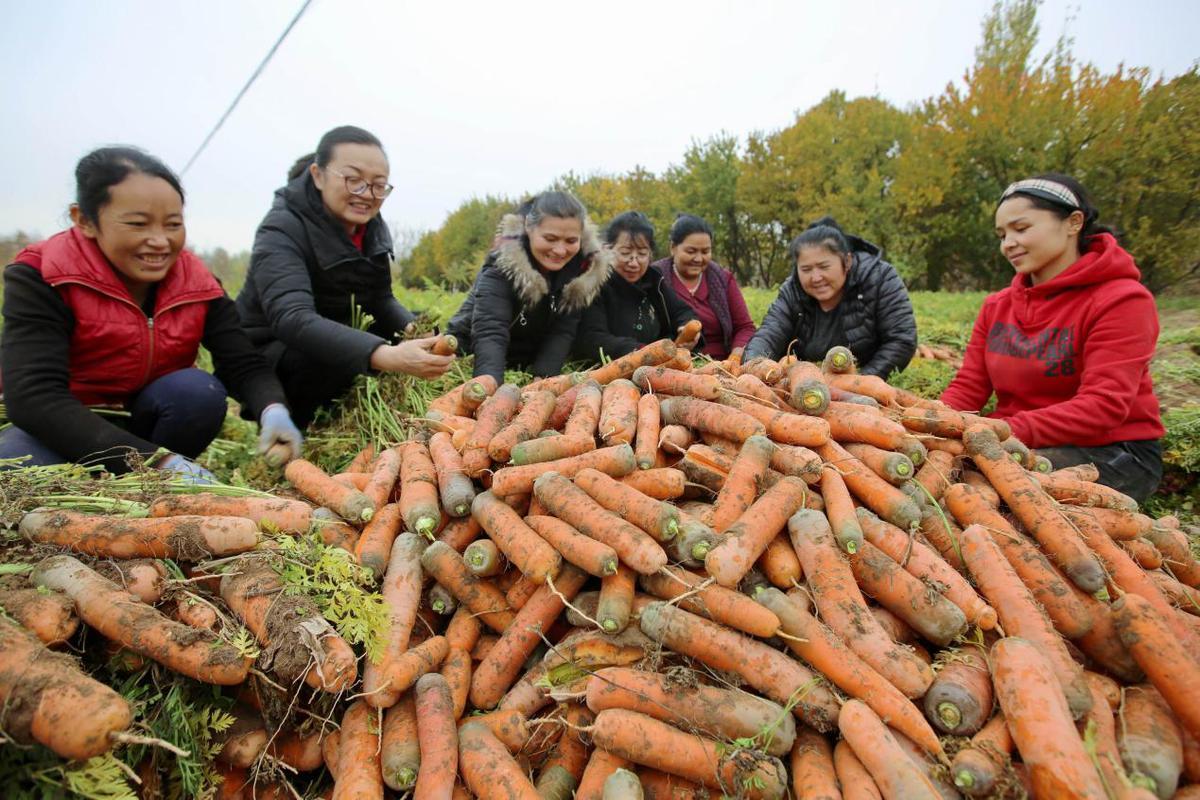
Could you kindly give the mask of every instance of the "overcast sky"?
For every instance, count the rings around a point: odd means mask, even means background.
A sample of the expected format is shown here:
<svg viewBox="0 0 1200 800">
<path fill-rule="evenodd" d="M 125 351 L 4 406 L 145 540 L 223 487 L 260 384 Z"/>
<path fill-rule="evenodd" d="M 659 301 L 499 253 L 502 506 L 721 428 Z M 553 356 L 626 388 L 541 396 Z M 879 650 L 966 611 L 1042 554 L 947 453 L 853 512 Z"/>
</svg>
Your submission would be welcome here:
<svg viewBox="0 0 1200 800">
<path fill-rule="evenodd" d="M 528 0 L 518 3 L 315 0 L 227 123 L 185 177 L 190 246 L 245 249 L 293 159 L 313 148 L 324 129 L 350 122 L 376 132 L 389 152 L 396 190 L 382 210 L 389 223 L 410 228 L 435 228 L 464 198 L 491 193 L 514 196 L 541 188 L 562 173 L 622 172 L 639 164 L 658 171 L 679 159 L 689 143 L 724 130 L 738 134 L 780 128 L 835 88 L 854 96 L 875 94 L 903 106 L 937 94 L 970 67 L 990 0 L 813 2 L 608 0 L 598 4 Z M 0 233 L 20 229 L 45 236 L 65 226 L 75 161 L 92 147 L 117 142 L 141 145 L 180 170 L 301 4 L 301 0 L 43 0 L 0 0 L 0 153 Z M 1040 14 L 1044 50 L 1064 28 L 1075 38 L 1075 54 L 1109 72 L 1121 61 L 1173 77 L 1199 57 L 1200 1 L 1046 0 Z"/>
</svg>

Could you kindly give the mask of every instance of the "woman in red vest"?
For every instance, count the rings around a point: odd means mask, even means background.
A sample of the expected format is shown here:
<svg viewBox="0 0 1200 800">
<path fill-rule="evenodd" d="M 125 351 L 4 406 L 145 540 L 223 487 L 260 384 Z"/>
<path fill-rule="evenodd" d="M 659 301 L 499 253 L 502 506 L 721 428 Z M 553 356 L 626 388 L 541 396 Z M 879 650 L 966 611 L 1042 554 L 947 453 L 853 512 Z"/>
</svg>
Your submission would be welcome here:
<svg viewBox="0 0 1200 800">
<path fill-rule="evenodd" d="M 1001 251 L 1016 273 L 1010 286 L 988 297 L 981 308 L 959 373 L 940 399 L 958 410 L 979 410 L 995 392 L 998 402 L 992 416 L 1007 420 L 1015 436 L 1047 457 L 1056 468 L 1094 462 L 1103 483 L 1142 501 L 1154 491 L 1162 476 L 1161 438 L 1164 432 L 1149 370 L 1159 331 L 1155 299 L 1141 283 L 1138 266 L 1107 229 L 1097 224 L 1098 213 L 1082 184 L 1066 175 L 1051 173 L 1013 183 L 1005 190 L 994 216 Z"/>
<path fill-rule="evenodd" d="M 77 197 L 70 210 L 73 227 L 22 251 L 5 271 L 0 369 L 10 426 L 0 432 L 0 458 L 26 457 L 25 466 L 69 462 L 98 464 L 114 474 L 130 470 L 132 457 L 203 482 L 213 477 L 193 461 L 216 436 L 226 415 L 226 387 L 260 421 L 260 452 L 281 443 L 297 458 L 302 438 L 290 418 L 278 380 L 242 330 L 235 305 L 202 262 L 184 248 L 183 191 L 177 177 L 159 160 L 133 147 L 107 147 L 86 155 L 76 167 Z M 201 344 L 212 354 L 216 376 L 193 367 Z M 96 413 L 102 408 L 123 411 L 117 415 Z"/>
</svg>

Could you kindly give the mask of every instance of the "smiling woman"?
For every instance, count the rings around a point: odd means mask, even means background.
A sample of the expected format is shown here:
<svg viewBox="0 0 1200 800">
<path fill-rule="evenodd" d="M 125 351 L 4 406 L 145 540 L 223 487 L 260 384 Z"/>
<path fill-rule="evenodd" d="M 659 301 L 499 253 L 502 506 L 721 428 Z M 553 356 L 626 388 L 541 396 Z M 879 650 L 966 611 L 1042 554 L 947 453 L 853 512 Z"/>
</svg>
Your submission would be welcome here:
<svg viewBox="0 0 1200 800">
<path fill-rule="evenodd" d="M 74 227 L 20 252 L 5 273 L 2 361 L 5 403 L 14 425 L 0 433 L 0 458 L 28 457 L 33 466 L 71 461 L 100 464 L 113 473 L 128 471 L 130 455 L 152 458 L 161 447 L 171 452 L 154 464 L 204 482 L 212 476 L 191 461 L 214 439 L 226 415 L 226 386 L 261 425 L 260 450 L 284 443 L 293 457 L 298 456 L 301 439 L 287 412 L 281 387 L 242 331 L 235 306 L 199 259 L 184 249 L 183 191 L 177 177 L 158 160 L 135 148 L 110 146 L 87 154 L 76 167 L 77 199 L 69 211 Z M 193 367 L 201 343 L 212 353 L 216 377 Z M 112 421 L 93 412 L 92 407 L 124 408 L 129 416 Z"/>
</svg>

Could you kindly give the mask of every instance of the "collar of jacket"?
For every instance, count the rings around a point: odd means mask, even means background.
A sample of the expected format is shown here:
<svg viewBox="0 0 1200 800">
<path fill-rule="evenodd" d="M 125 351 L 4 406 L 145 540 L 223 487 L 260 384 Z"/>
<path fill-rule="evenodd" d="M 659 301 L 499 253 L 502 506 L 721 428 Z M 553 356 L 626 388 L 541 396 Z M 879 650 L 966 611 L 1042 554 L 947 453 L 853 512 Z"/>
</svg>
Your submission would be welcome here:
<svg viewBox="0 0 1200 800">
<path fill-rule="evenodd" d="M 320 269 L 326 270 L 347 262 L 364 258 L 372 259 L 385 254 L 392 258 L 392 243 L 389 231 L 378 214 L 367 223 L 361 251 L 354 245 L 344 227 L 326 209 L 310 173 L 306 172 L 276 192 L 277 201 L 297 216 L 304 227 L 317 264 Z"/>
<path fill-rule="evenodd" d="M 548 280 L 533 263 L 526 248 L 525 217 L 515 214 L 503 216 L 498 226 L 497 245 L 494 251 L 493 265 L 511 281 L 523 305 L 528 308 L 537 305 L 550 292 Z M 585 217 L 580 252 L 564 269 L 579 261 L 580 274 L 569 281 L 562 290 L 562 310 L 567 313 L 582 309 L 591 304 L 612 273 L 614 257 L 611 251 L 601 248 L 595 226 Z"/>
</svg>

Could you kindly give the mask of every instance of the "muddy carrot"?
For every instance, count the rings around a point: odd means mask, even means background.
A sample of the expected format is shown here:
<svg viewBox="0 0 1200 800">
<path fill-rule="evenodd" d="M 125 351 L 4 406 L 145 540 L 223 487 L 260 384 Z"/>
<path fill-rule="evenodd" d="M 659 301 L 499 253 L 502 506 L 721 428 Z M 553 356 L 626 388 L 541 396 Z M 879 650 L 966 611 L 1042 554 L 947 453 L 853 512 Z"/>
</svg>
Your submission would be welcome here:
<svg viewBox="0 0 1200 800">
<path fill-rule="evenodd" d="M 488 453 L 491 459 L 498 463 L 505 463 L 509 461 L 513 447 L 520 443 L 534 438 L 544 429 L 553 411 L 557 396 L 549 391 L 527 391 L 523 396 L 523 403 L 520 410 L 506 426 L 494 436 L 488 444 Z"/>
<path fill-rule="evenodd" d="M 540 800 L 538 793 L 518 763 L 486 725 L 471 720 L 459 728 L 459 762 L 461 775 L 472 793 L 481 800 Z"/>
<path fill-rule="evenodd" d="M 346 487 L 360 491 L 364 490 L 372 477 L 369 473 L 358 473 L 342 472 L 331 476 L 334 481 Z"/>
<path fill-rule="evenodd" d="M 603 398 L 602 388 L 595 381 L 587 381 L 576 387 L 569 413 L 564 419 L 563 431 L 565 435 L 594 441 L 598 427 Z M 556 420 L 552 415 L 551 424 Z"/>
<path fill-rule="evenodd" d="M 597 746 L 592 751 L 579 782 L 575 795 L 575 800 L 603 800 L 603 786 L 608 777 L 616 771 L 631 765 L 631 761 Z"/>
<path fill-rule="evenodd" d="M 790 537 L 799 557 L 822 618 L 863 660 L 909 697 L 921 697 L 934 678 L 931 669 L 914 655 L 896 644 L 872 617 L 847 561 L 838 549 L 826 518 L 819 511 L 801 510 L 791 517 L 788 523 Z"/>
<path fill-rule="evenodd" d="M 1082 516 L 1091 519 L 1107 532 L 1114 540 L 1125 541 L 1147 536 L 1155 526 L 1155 520 L 1144 514 L 1112 509 L 1064 506 L 1062 510 L 1070 520 Z"/>
<path fill-rule="evenodd" d="M 345 711 L 340 729 L 340 743 L 338 755 L 338 772 L 332 800 L 365 800 L 384 797 L 384 791 L 378 746 L 378 712 L 360 699 L 352 703 Z"/>
<path fill-rule="evenodd" d="M 844 481 L 842 473 L 836 465 L 828 464 L 822 468 L 820 484 L 827 517 L 839 546 L 845 552 L 853 554 L 861 550 L 864 540 L 864 533 L 856 515 L 853 500 Z"/>
<path fill-rule="evenodd" d="M 639 582 L 643 590 L 663 600 L 671 600 L 686 595 L 686 599 L 679 602 L 679 607 L 728 626 L 749 635 L 765 638 L 773 636 L 779 629 L 779 619 L 775 614 L 744 595 L 730 589 L 715 585 L 702 586 L 703 577 L 676 567 L 667 567 L 664 571 L 653 575 L 642 576 Z"/>
<path fill-rule="evenodd" d="M 0 589 L 0 610 L 18 623 L 46 646 L 53 646 L 67 641 L 78 630 L 79 618 L 75 615 L 73 602 L 62 593 L 31 588 Z"/>
<path fill-rule="evenodd" d="M 1052 477 L 1043 473 L 1031 472 L 1030 476 L 1051 497 L 1060 502 L 1080 506 L 1088 506 L 1134 512 L 1138 510 L 1137 502 L 1128 496 L 1101 484 L 1083 481 L 1068 477 Z"/>
<path fill-rule="evenodd" d="M 672 500 L 684 495 L 686 479 L 683 473 L 677 469 L 667 468 L 655 468 L 646 470 L 641 470 L 619 478 L 620 482 L 636 490 L 642 494 L 657 500 Z"/>
<path fill-rule="evenodd" d="M 619 768 L 607 777 L 603 785 L 602 800 L 641 800 L 645 797 L 640 779 L 637 773 L 624 768 Z"/>
<path fill-rule="evenodd" d="M 582 469 L 576 475 L 573 482 L 600 505 L 627 520 L 659 541 L 666 541 L 674 537 L 679 531 L 679 511 L 671 504 L 650 498 L 633 488 L 599 471 L 592 469 Z"/>
<path fill-rule="evenodd" d="M 637 574 L 631 568 L 619 564 L 615 574 L 602 577 L 596 619 L 606 633 L 615 634 L 624 630 L 628 625 L 631 611 Z"/>
<path fill-rule="evenodd" d="M 1044 648 L 1033 642 L 1013 635 L 997 642 L 990 651 L 996 695 L 1015 744 L 1029 770 L 1036 796 L 1060 796 L 1103 800 L 1106 796 L 1098 775 L 1072 722 L 1072 714 L 1064 700 L 1059 679 L 1060 668 L 1045 656 Z M 1088 689 L 1086 708 L 1091 706 L 1091 695 Z M 968 543 L 973 538 L 967 531 Z"/>
<path fill-rule="evenodd" d="M 851 455 L 836 441 L 817 447 L 816 452 L 828 463 L 832 465 L 840 472 L 847 487 L 861 502 L 882 518 L 904 530 L 908 530 L 918 525 L 921 517 L 920 509 L 904 492 L 880 478 L 860 461 Z"/>
<path fill-rule="evenodd" d="M 401 460 L 399 509 L 406 529 L 431 538 L 438 527 L 441 519 L 438 492 L 438 482 L 433 462 L 425 445 L 415 441 L 409 441 L 399 447 Z"/>
<path fill-rule="evenodd" d="M 708 552 L 721 541 L 721 537 L 706 524 L 696 518 L 685 514 L 681 518 L 681 532 L 668 544 L 671 557 L 687 567 L 702 567 Z"/>
<path fill-rule="evenodd" d="M 681 454 L 696 441 L 689 428 L 682 425 L 672 424 L 661 426 L 658 445 L 660 450 L 671 456 L 677 456 Z"/>
<path fill-rule="evenodd" d="M 1151 544 L 1146 539 L 1132 539 L 1120 542 L 1119 546 L 1145 570 L 1155 570 L 1162 566 L 1163 562 L 1162 554 Z"/>
<path fill-rule="evenodd" d="M 727 536 L 705 556 L 705 569 L 721 586 L 734 587 L 741 580 L 786 524 L 788 518 L 803 506 L 807 488 L 800 479 L 788 476 L 782 479 L 749 506 L 725 532 Z"/>
<path fill-rule="evenodd" d="M 803 579 L 803 570 L 787 535 L 782 531 L 769 541 L 766 548 L 756 562 L 756 568 L 761 571 L 771 585 L 781 588 L 791 588 Z"/>
<path fill-rule="evenodd" d="M 621 477 L 636 471 L 636 462 L 632 448 L 627 443 L 615 446 L 597 449 L 575 457 L 520 466 L 507 467 L 499 470 L 493 475 L 491 491 L 498 496 L 508 496 L 526 494 L 532 491 L 534 483 L 539 476 L 551 472 L 556 472 L 570 479 L 581 469 L 592 468 L 615 477 Z"/>
<path fill-rule="evenodd" d="M 512 449 L 511 463 L 516 466 L 532 464 L 568 458 L 586 453 L 595 449 L 595 440 L 591 436 L 561 435 L 548 435 L 528 440 L 517 445 Z"/>
<path fill-rule="evenodd" d="M 733 461 L 723 486 L 714 502 L 711 525 L 719 533 L 724 533 L 754 502 L 776 445 L 764 436 L 752 436 L 745 440 L 738 455 Z"/>
<path fill-rule="evenodd" d="M 635 439 L 635 455 L 640 470 L 647 470 L 653 468 L 657 459 L 661 424 L 661 416 L 658 398 L 650 393 L 639 398 L 637 408 L 637 429 Z"/>
<path fill-rule="evenodd" d="M 907 431 L 902 425 L 876 413 L 872 413 L 864 407 L 852 405 L 848 408 L 835 405 L 831 405 L 821 416 L 829 425 L 831 438 L 841 442 L 859 442 L 873 445 L 885 450 L 900 450 L 907 435 Z"/>
<path fill-rule="evenodd" d="M 493 577 L 506 569 L 507 563 L 501 551 L 491 539 L 479 539 L 469 545 L 463 552 L 463 559 L 472 573 L 482 578 Z"/>
<path fill-rule="evenodd" d="M 720 380 L 712 375 L 706 375 L 660 367 L 642 367 L 633 373 L 632 382 L 641 390 L 647 393 L 686 396 L 707 400 L 715 400 L 722 387 Z"/>
<path fill-rule="evenodd" d="M 531 739 L 531 733 L 526 715 L 513 709 L 501 709 L 495 711 L 471 716 L 463 719 L 459 727 L 472 722 L 484 725 L 509 752 L 515 754 L 523 750 Z"/>
<path fill-rule="evenodd" d="M 1136 595 L 1127 594 L 1113 604 L 1117 631 L 1135 659 L 1170 707 L 1182 726 L 1191 736 L 1200 738 L 1200 699 L 1191 688 L 1200 685 L 1200 661 L 1179 641 L 1163 618 L 1147 600 Z"/>
<path fill-rule="evenodd" d="M 1026 471 L 1005 456 L 993 431 L 983 426 L 971 426 L 964 435 L 964 442 L 972 458 L 1019 520 L 1076 585 L 1089 594 L 1097 592 L 1104 588 L 1104 574 L 1100 563 L 1054 505 L 1053 501 L 1038 489 Z"/>
<path fill-rule="evenodd" d="M 737 442 L 743 442 L 751 436 L 765 432 L 763 424 L 746 413 L 707 401 L 686 397 L 664 397 L 661 401 L 662 421 L 667 424 L 679 424 L 696 430 L 712 432 Z"/>
<path fill-rule="evenodd" d="M 829 424 L 822 418 L 770 408 L 756 401 L 749 400 L 727 391 L 720 394 L 720 404 L 737 410 L 762 425 L 771 439 L 779 444 L 812 447 L 823 444 L 829 440 L 830 432 Z M 743 441 L 746 436 L 742 436 L 735 441 Z M 722 433 L 727 438 L 734 438 Z"/>
<path fill-rule="evenodd" d="M 388 448 L 381 453 L 375 461 L 366 483 L 362 488 L 363 493 L 370 497 L 377 510 L 388 502 L 391 497 L 400 473 L 400 454 L 396 448 Z"/>
<path fill-rule="evenodd" d="M 428 673 L 416 682 L 415 694 L 418 742 L 421 755 L 419 768 L 413 798 L 441 798 L 448 800 L 452 795 L 452 788 L 458 769 L 458 736 L 450 687 L 444 678 L 438 673 Z"/>
<path fill-rule="evenodd" d="M 488 451 L 488 447 L 493 439 L 517 412 L 521 397 L 521 389 L 513 384 L 503 384 L 478 407 L 476 414 L 476 424 L 463 450 L 463 461 L 469 477 L 478 478 L 490 467 L 491 461 Z"/>
<path fill-rule="evenodd" d="M 862 549 L 849 557 L 849 562 L 856 580 L 864 593 L 905 621 L 926 639 L 942 647 L 967 630 L 968 623 L 962 610 L 918 579 L 869 542 L 864 542 Z"/>
<path fill-rule="evenodd" d="M 563 559 L 590 574 L 599 577 L 613 574 L 616 570 L 618 561 L 616 552 L 609 546 L 580 533 L 566 523 L 556 518 L 547 516 L 530 516 L 525 519 L 526 524 L 560 553 Z"/>
<path fill-rule="evenodd" d="M 374 502 L 360 491 L 345 486 L 335 481 L 317 466 L 303 459 L 295 459 L 287 464 L 284 471 L 285 478 L 303 495 L 318 505 L 331 508 L 341 516 L 352 522 L 368 521 L 375 511 Z"/>
<path fill-rule="evenodd" d="M 210 555 L 230 555 L 254 549 L 258 539 L 257 525 L 251 520 L 241 517 L 187 515 L 155 518 L 136 518 L 92 515 L 66 510 L 41 510 L 27 513 L 21 519 L 20 532 L 29 541 L 43 544 L 54 545 L 88 555 L 121 558 L 172 558 L 189 561 L 201 560 Z"/>
<path fill-rule="evenodd" d="M 473 575 L 466 566 L 460 555 L 444 543 L 434 542 L 427 547 L 420 558 L 424 570 L 455 596 L 461 602 L 473 611 L 485 624 L 501 634 L 512 620 L 514 614 L 508 607 L 503 594 L 491 584 Z"/>
<path fill-rule="evenodd" d="M 984 654 L 970 644 L 957 649 L 945 651 L 941 667 L 923 701 L 926 716 L 937 729 L 945 734 L 959 736 L 972 736 L 981 729 L 991 714 L 994 699 L 990 672 Z"/>
<path fill-rule="evenodd" d="M 955 458 L 948 453 L 935 450 L 928 454 L 926 462 L 918 471 L 915 480 L 935 502 L 940 500 L 946 488 L 953 482 L 954 475 L 953 466 Z"/>
<path fill-rule="evenodd" d="M 624 379 L 617 379 L 604 387 L 598 429 L 598 434 L 605 445 L 632 444 L 635 438 L 638 424 L 638 407 L 640 400 L 640 392 L 632 382 Z"/>
<path fill-rule="evenodd" d="M 252 520 L 260 526 L 266 525 L 283 532 L 299 534 L 307 532 L 311 523 L 312 507 L 302 501 L 283 498 L 249 497 L 230 497 L 208 493 L 192 494 L 172 494 L 159 497 L 149 505 L 149 516 L 154 517 L 189 515 L 243 517 Z"/>
<path fill-rule="evenodd" d="M 429 439 L 429 453 L 434 466 L 442 508 L 451 516 L 460 518 L 468 515 L 475 492 L 472 480 L 467 476 L 461 456 L 454 448 L 449 435 L 443 432 L 436 432 Z"/>
<path fill-rule="evenodd" d="M 519 575 L 505 593 L 505 600 L 509 607 L 515 611 L 520 611 L 528 601 L 537 591 L 542 584 L 534 581 L 524 575 Z"/>
<path fill-rule="evenodd" d="M 536 787 L 543 800 L 570 800 L 579 785 L 588 762 L 589 748 L 578 731 L 590 725 L 595 716 L 587 707 L 576 703 L 566 704 L 564 719 L 566 726 L 538 775 Z"/>
<path fill-rule="evenodd" d="M 885 798 L 921 798 L 935 800 L 941 796 L 919 766 L 908 757 L 888 728 L 868 706 L 859 700 L 852 699 L 843 705 L 838 720 L 838 727 L 843 737 L 870 774 Z"/>
<path fill-rule="evenodd" d="M 893 485 L 897 485 L 915 477 L 916 471 L 910 459 L 902 453 L 882 450 L 871 445 L 856 443 L 849 443 L 844 447 L 848 452 L 861 461 L 876 474 Z"/>
<path fill-rule="evenodd" d="M 355 555 L 358 563 L 372 572 L 377 580 L 383 576 L 394 541 L 400 530 L 402 523 L 399 504 L 388 504 L 381 507 L 363 529 L 362 533 L 355 546 Z"/>
<path fill-rule="evenodd" d="M 797 798 L 806 798 L 810 800 L 842 800 L 842 794 L 839 789 L 833 759 L 832 747 L 824 736 L 809 729 L 803 729 L 798 732 L 795 743 L 790 755 L 789 768 L 792 795 Z"/>
<path fill-rule="evenodd" d="M 615 380 L 630 377 L 640 366 L 654 366 L 672 359 L 676 354 L 677 348 L 673 341 L 666 338 L 652 343 L 586 373 L 587 377 L 602 385 L 608 384 Z"/>
<path fill-rule="evenodd" d="M 873 778 L 856 756 L 847 741 L 843 739 L 837 742 L 833 755 L 835 771 L 843 792 L 843 797 L 847 800 L 882 800 L 882 796 Z"/>
<path fill-rule="evenodd" d="M 535 583 L 540 584 L 549 576 L 553 577 L 557 575 L 562 563 L 562 557 L 558 552 L 526 525 L 516 511 L 501 501 L 491 491 L 477 495 L 472 507 L 472 514 L 491 538 L 511 562 Z"/>
<path fill-rule="evenodd" d="M 770 387 L 754 374 L 744 373 L 738 377 L 734 383 L 734 390 L 747 396 L 758 400 L 768 406 L 775 409 L 784 408 L 780 400 Z"/>
<path fill-rule="evenodd" d="M 409 790 L 414 786 L 420 766 L 420 751 L 417 730 L 417 718 L 414 692 L 406 692 L 392 705 L 385 712 L 381 736 L 380 759 L 383 782 L 390 788 L 397 791 Z"/>
<path fill-rule="evenodd" d="M 983 595 L 996 610 L 1005 633 L 1011 636 L 1018 636 L 1034 644 L 1051 664 L 1068 706 L 1076 717 L 1087 711 L 1091 700 L 1081 668 L 1071 657 L 1062 639 L 1052 627 L 1048 618 L 986 530 L 981 525 L 973 524 L 964 531 L 962 537 L 963 556 L 970 574 Z"/>
<path fill-rule="evenodd" d="M 951 777 L 957 787 L 970 797 L 988 796 L 1001 780 L 1014 745 L 1007 725 L 1002 714 L 996 714 L 972 738 L 969 745 L 954 755 L 951 767 Z"/>
<path fill-rule="evenodd" d="M 791 406 L 806 414 L 819 415 L 828 407 L 830 400 L 829 388 L 819 367 L 809 362 L 798 361 L 787 369 L 784 383 Z"/>
</svg>

